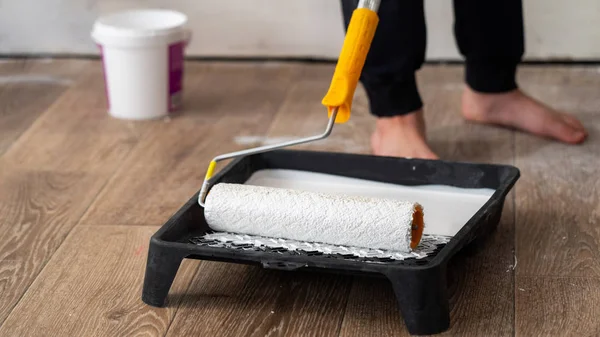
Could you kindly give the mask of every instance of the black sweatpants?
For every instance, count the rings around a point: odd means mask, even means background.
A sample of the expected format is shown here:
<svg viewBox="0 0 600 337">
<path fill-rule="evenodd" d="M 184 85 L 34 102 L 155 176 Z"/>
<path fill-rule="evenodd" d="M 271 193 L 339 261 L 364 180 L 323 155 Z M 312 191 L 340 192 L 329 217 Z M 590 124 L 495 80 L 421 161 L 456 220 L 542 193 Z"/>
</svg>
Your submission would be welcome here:
<svg viewBox="0 0 600 337">
<path fill-rule="evenodd" d="M 425 59 L 426 39 L 426 26 L 423 0 L 382 0 L 378 14 L 380 20 L 362 72 L 360 80 L 368 95 L 372 114 L 379 117 L 403 115 L 421 108 L 423 104 L 416 84 L 415 73 L 422 65 Z M 465 81 L 469 87 L 478 92 L 491 93 L 505 92 L 516 88 L 516 69 L 524 52 L 524 42 L 522 6 L 521 0 L 454 0 L 454 33 L 459 51 L 465 59 Z M 353 11 L 358 4 L 358 0 L 341 0 L 346 29 Z"/>
</svg>

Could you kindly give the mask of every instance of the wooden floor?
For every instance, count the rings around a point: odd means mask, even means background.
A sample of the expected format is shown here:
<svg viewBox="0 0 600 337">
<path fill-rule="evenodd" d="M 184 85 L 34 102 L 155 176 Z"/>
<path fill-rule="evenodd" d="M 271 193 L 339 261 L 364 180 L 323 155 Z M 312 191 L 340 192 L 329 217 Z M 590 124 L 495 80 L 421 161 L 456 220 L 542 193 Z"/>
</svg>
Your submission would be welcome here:
<svg viewBox="0 0 600 337">
<path fill-rule="evenodd" d="M 184 261 L 173 285 L 166 308 L 153 308 L 140 301 L 149 237 L 199 188 L 209 159 L 216 154 L 323 131 L 325 112 L 319 103 L 328 86 L 333 65 L 261 63 L 187 63 L 185 83 L 185 112 L 169 119 L 147 122 L 120 121 L 107 117 L 101 64 L 91 60 L 21 60 L 0 62 L 0 336 L 401 336 L 408 335 L 387 281 L 328 275 L 301 275 L 213 262 Z M 426 66 L 418 75 L 426 106 L 429 136 L 435 151 L 448 160 L 514 164 L 523 175 L 508 198 L 500 227 L 484 249 L 453 266 L 450 277 L 452 327 L 445 336 L 599 336 L 600 328 L 600 67 L 533 66 L 521 68 L 520 84 L 533 95 L 555 107 L 576 113 L 590 130 L 590 140 L 583 146 L 568 146 L 508 130 L 468 124 L 458 116 L 463 70 L 458 66 Z M 336 128 L 330 139 L 301 148 L 368 154 L 373 118 L 369 115 L 364 92 L 359 88 L 350 123 Z"/>
</svg>

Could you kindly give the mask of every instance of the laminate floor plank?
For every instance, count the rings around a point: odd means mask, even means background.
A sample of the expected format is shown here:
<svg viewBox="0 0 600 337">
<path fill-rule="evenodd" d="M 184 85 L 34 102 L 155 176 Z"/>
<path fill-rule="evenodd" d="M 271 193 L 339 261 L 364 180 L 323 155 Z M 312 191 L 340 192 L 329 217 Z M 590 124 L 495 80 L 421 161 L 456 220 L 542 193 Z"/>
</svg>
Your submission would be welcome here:
<svg viewBox="0 0 600 337">
<path fill-rule="evenodd" d="M 4 153 L 21 134 L 71 86 L 76 81 L 79 74 L 85 68 L 88 63 L 84 62 L 40 62 L 36 60 L 12 60 L 0 63 L 0 156 Z"/>
<path fill-rule="evenodd" d="M 516 336 L 583 336 L 590 337 L 600 335 L 600 320 L 598 320 L 598 312 L 600 312 L 600 280 L 587 278 L 556 277 L 519 277 L 516 292 Z"/>
<path fill-rule="evenodd" d="M 40 115 L 0 158 L 0 251 L 0 261 L 6 266 L 5 281 L 0 299 L 0 323 L 4 320 L 85 212 L 137 141 L 129 126 L 118 126 L 103 110 L 102 76 L 96 67 L 97 63 L 73 61 L 73 65 L 56 66 L 55 73 L 67 73 L 80 70 L 73 83 L 49 108 Z M 32 65 L 32 69 L 47 67 L 43 65 Z M 23 69 L 29 69 L 26 62 Z"/>
<path fill-rule="evenodd" d="M 140 300 L 150 236 L 156 231 L 157 227 L 107 226 L 77 226 L 69 236 L 24 296 L 0 329 L 0 336 L 164 336 L 178 305 L 178 299 L 162 308 L 148 306 Z M 185 291 L 198 264 L 196 261 L 184 261 L 172 287 L 173 293 L 180 294 Z"/>
<path fill-rule="evenodd" d="M 0 323 L 5 319 L 70 231 L 75 225 L 99 191 L 105 182 L 102 176 L 78 172 L 69 173 L 34 170 L 25 171 L 21 169 L 16 170 L 0 167 L 0 240 L 0 260 L 2 284 L 0 288 Z"/>
<path fill-rule="evenodd" d="M 523 82 L 536 97 L 558 109 L 572 113 L 580 119 L 589 132 L 589 137 L 583 145 L 571 146 L 519 133 L 516 139 L 516 165 L 521 169 L 522 178 L 516 189 L 516 254 L 518 265 L 516 269 L 516 336 L 594 336 L 600 334 L 597 320 L 600 270 L 600 181 L 597 177 L 600 164 L 600 101 L 597 94 L 600 83 L 600 74 L 589 67 L 542 67 L 526 69 L 523 73 Z"/>
</svg>

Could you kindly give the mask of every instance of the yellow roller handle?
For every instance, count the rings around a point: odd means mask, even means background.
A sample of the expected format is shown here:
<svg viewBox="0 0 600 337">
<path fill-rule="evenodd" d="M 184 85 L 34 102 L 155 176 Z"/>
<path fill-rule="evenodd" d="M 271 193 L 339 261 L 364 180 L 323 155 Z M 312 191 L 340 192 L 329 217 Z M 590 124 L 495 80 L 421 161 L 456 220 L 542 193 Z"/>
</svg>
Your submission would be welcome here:
<svg viewBox="0 0 600 337">
<path fill-rule="evenodd" d="M 347 29 L 346 36 L 343 45 L 328 92 L 322 100 L 322 104 L 328 108 L 328 116 L 331 117 L 332 110 L 338 106 L 338 111 L 335 123 L 344 123 L 349 120 L 351 113 L 351 108 L 355 90 L 358 82 L 379 21 L 377 13 L 367 8 L 357 8 L 354 11 Z"/>
</svg>

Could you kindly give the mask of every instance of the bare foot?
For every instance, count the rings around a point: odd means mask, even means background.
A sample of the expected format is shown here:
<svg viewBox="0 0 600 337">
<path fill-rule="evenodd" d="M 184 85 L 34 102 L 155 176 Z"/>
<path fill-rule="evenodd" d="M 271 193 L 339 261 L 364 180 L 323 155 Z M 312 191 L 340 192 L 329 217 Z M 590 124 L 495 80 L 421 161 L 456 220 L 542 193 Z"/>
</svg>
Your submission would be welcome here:
<svg viewBox="0 0 600 337">
<path fill-rule="evenodd" d="M 581 123 L 574 117 L 565 113 L 557 111 L 528 96 L 518 89 L 507 93 L 495 94 L 486 94 L 478 93 L 466 86 L 462 98 L 462 113 L 467 120 L 490 124 L 495 124 L 513 128 L 543 137 L 554 139 L 567 143 L 576 144 L 583 142 L 587 136 L 587 132 Z"/>
<path fill-rule="evenodd" d="M 372 150 L 375 155 L 396 157 L 429 159 L 438 159 L 438 157 L 430 148 L 425 139 L 425 125 L 423 117 L 423 110 L 408 114 L 409 115 L 381 118 L 377 118 L 376 129 L 372 136 L 371 140 Z"/>
</svg>

